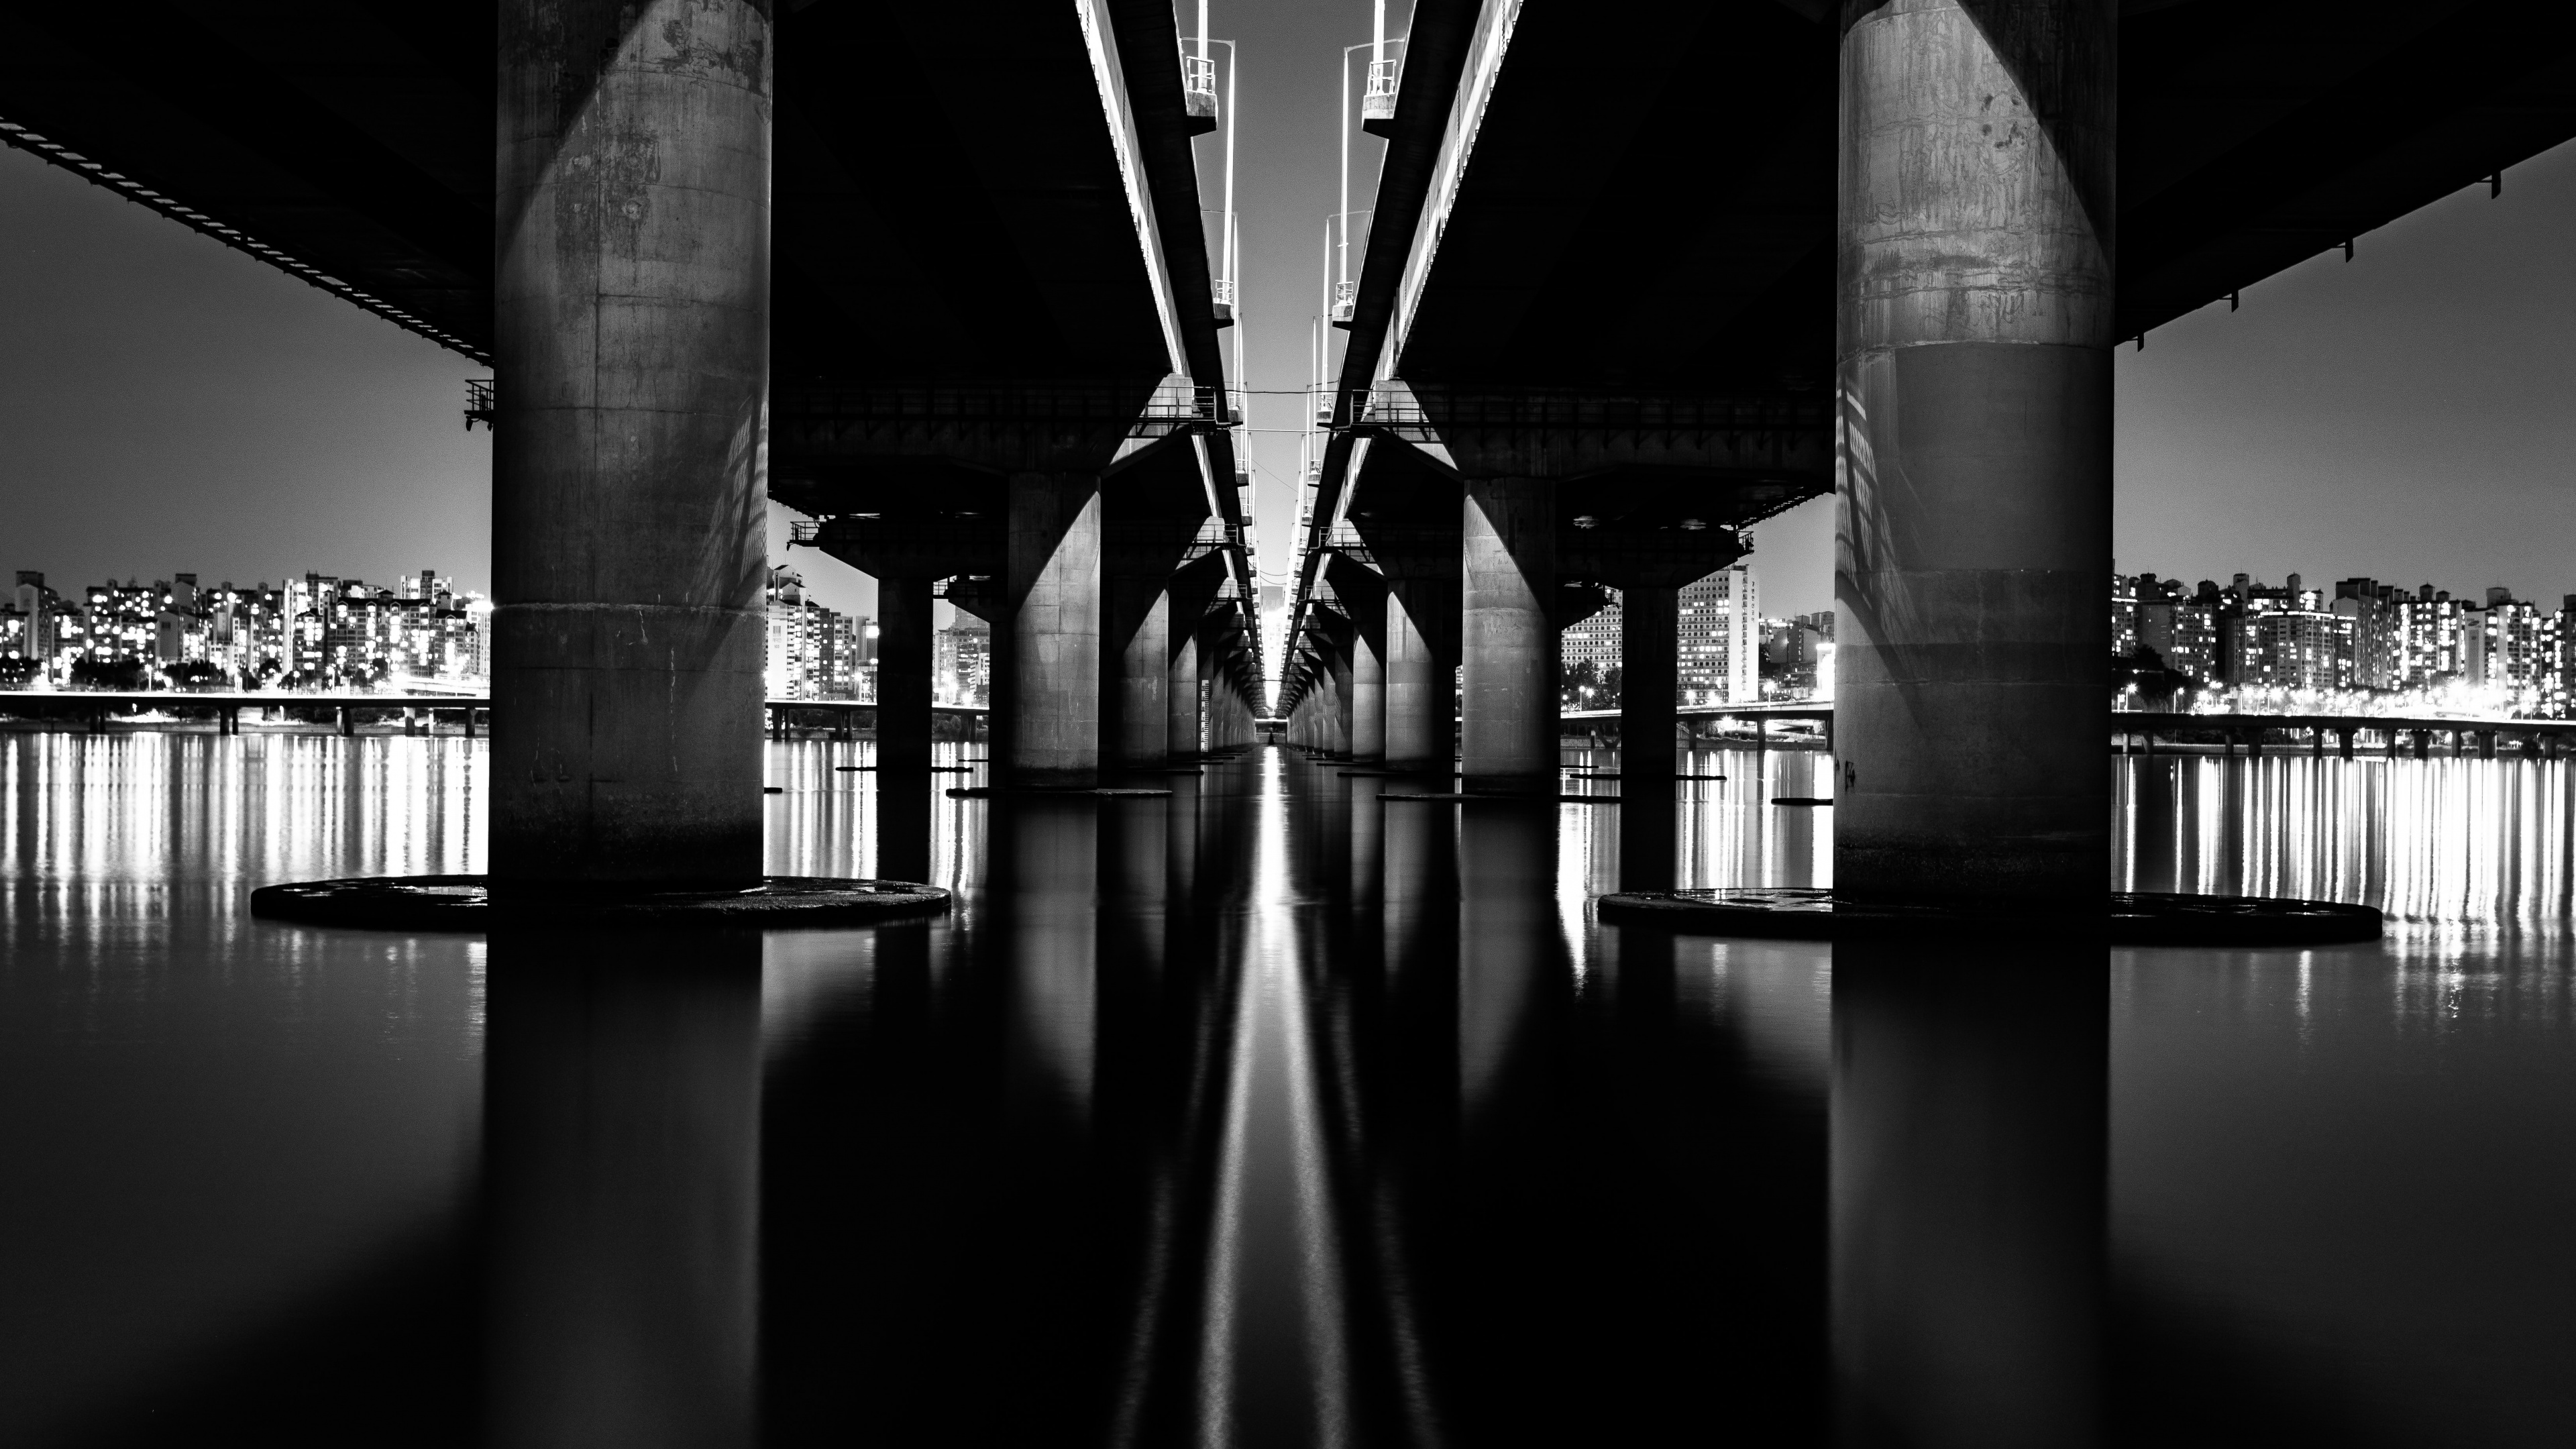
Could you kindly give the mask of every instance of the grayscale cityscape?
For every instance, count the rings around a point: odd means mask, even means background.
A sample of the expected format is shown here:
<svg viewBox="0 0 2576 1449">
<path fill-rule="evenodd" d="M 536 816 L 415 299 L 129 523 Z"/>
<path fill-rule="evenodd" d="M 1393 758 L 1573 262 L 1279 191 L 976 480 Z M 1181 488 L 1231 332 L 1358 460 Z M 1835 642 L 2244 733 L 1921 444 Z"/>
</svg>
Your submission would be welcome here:
<svg viewBox="0 0 2576 1449">
<path fill-rule="evenodd" d="M 0 10 L 0 1111 L 0 1445 L 12 1449 L 798 1449 L 816 1445 L 1383 1449 L 1730 1444 L 1822 1449 L 2556 1449 L 2576 1416 L 2576 366 L 2576 9 L 2524 0 L 1264 0 L 170 1 Z"/>
</svg>

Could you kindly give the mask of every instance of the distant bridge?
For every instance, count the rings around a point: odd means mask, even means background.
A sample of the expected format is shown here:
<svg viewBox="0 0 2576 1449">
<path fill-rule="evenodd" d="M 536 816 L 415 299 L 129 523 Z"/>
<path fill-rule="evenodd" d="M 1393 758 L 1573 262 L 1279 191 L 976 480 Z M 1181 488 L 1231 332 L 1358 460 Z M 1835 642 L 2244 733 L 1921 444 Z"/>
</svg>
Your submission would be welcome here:
<svg viewBox="0 0 2576 1449">
<path fill-rule="evenodd" d="M 477 716 L 491 708 L 490 695 L 357 693 L 343 691 L 283 694 L 266 692 L 65 690 L 53 691 L 0 691 L 0 712 L 10 712 L 19 706 L 43 705 L 87 715 L 92 733 L 105 733 L 109 719 L 117 710 L 168 707 L 215 710 L 219 733 L 238 734 L 240 709 L 248 707 L 330 708 L 336 710 L 340 734 L 353 734 L 357 712 L 368 709 L 461 713 L 467 738 L 477 735 Z M 875 701 L 770 699 L 764 702 L 773 735 L 782 738 L 791 712 L 821 711 L 845 714 L 878 708 Z M 984 717 L 986 706 L 932 705 L 934 715 Z"/>
<path fill-rule="evenodd" d="M 2410 744 L 2415 759 L 2429 758 L 2434 739 L 2448 733 L 2454 755 L 2465 755 L 2472 740 L 2481 758 L 2497 758 L 2499 740 L 2515 742 L 2524 757 L 2555 758 L 2566 750 L 2569 736 L 2576 736 L 2576 720 L 2539 720 L 2496 717 L 2382 716 L 2339 714 L 2196 714 L 2120 710 L 2112 715 L 2113 731 L 2124 750 L 2153 755 L 2158 735 L 2217 733 L 2228 755 L 2233 756 L 2241 745 L 2251 757 L 2261 755 L 2266 735 L 2278 732 L 2305 735 L 2310 754 L 2322 757 L 2327 735 L 2336 736 L 2338 757 L 2354 759 L 2356 736 L 2366 732 L 2379 734 L 2391 759 Z"/>
</svg>

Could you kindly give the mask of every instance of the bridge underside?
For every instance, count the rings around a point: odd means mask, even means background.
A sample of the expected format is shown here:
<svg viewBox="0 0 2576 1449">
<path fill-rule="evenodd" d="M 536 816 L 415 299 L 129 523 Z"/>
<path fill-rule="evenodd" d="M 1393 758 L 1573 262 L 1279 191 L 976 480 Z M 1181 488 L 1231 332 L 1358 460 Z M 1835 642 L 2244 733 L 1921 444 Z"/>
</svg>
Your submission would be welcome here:
<svg viewBox="0 0 2576 1449">
<path fill-rule="evenodd" d="M 1521 7 L 1505 40 L 1487 6 L 1421 0 L 1387 144 L 1294 606 L 1304 651 L 1286 697 L 1292 734 L 1355 739 L 1333 678 L 1341 633 L 1311 611 L 1354 612 L 1344 559 L 1383 574 L 1389 661 L 1412 645 L 1468 679 L 1456 761 L 1468 776 L 1540 791 L 1555 692 L 1520 664 L 1477 682 L 1479 638 L 1542 653 L 1589 583 L 1630 589 L 1630 623 L 1661 610 L 1666 580 L 1733 558 L 1707 540 L 1840 486 L 1844 649 L 1861 673 L 1887 664 L 1897 733 L 1935 717 L 1924 659 L 2044 658 L 2068 718 L 1989 752 L 1997 780 L 2034 737 L 2097 751 L 2096 649 L 2074 604 L 2107 563 L 2108 349 L 2576 137 L 2576 14 L 2540 4 L 2366 3 L 2325 12 L 2283 0 L 1846 6 L 1813 0 Z M 1993 786 L 1925 742 L 1921 759 L 1857 725 L 1843 741 L 1913 800 L 1958 802 Z M 1669 737 L 1671 704 L 1654 687 L 1674 646 L 1667 631 L 1631 636 L 1624 659 L 1640 739 Z M 1871 634 L 1971 620 L 2025 632 L 2009 640 Z M 1981 303 L 1946 277 L 1971 262 L 2004 279 Z M 1904 213 L 1946 262 L 1872 228 Z M 1731 415 L 1760 426 L 1640 429 L 1638 421 Z M 2013 237 L 2088 238 L 2074 252 L 2014 251 Z M 1426 763 L 1451 767 L 1445 694 Z M 1932 76 L 1986 110 L 1947 114 Z M 2009 590 L 2045 574 L 2064 605 Z M 1392 671 L 1384 704 L 1390 759 L 1399 728 Z M 1967 299 L 1952 313 L 1909 311 L 1935 295 Z M 2040 680 L 1990 681 L 2025 703 Z M 1837 828 L 1868 817 L 1863 783 Z M 1985 323 L 1987 307 L 2043 321 Z"/>
<path fill-rule="evenodd" d="M 496 871 L 651 872 L 745 853 L 656 849 L 649 826 L 625 848 L 595 802 L 709 794 L 704 827 L 743 840 L 742 764 L 758 755 L 756 698 L 690 713 L 661 741 L 632 646 L 674 661 L 733 703 L 745 629 L 708 622 L 757 614 L 758 490 L 813 516 L 832 551 L 890 567 L 882 625 L 924 637 L 889 645 L 898 669 L 926 673 L 931 588 L 994 620 L 1003 694 L 995 745 L 1003 778 L 1091 779 L 1129 693 L 1174 694 L 1174 608 L 1191 656 L 1186 751 L 1202 746 L 1202 679 L 1224 705 L 1214 735 L 1248 735 L 1258 633 L 1243 625 L 1250 573 L 1193 142 L 1172 8 L 1161 0 L 903 6 L 890 3 L 512 3 L 457 12 L 370 0 L 319 8 L 299 0 L 147 0 L 111 11 L 19 6 L 0 72 L 0 136 L 495 369 L 500 668 L 504 736 L 544 757 L 527 771 L 582 842 L 495 850 Z M 615 639 L 579 622 L 602 604 L 706 640 Z M 576 442 L 633 431 L 552 427 L 605 409 L 655 439 L 632 459 Z M 719 736 L 730 766 L 648 785 L 649 765 Z M 766 408 L 766 473 L 744 465 L 742 399 Z M 928 694 L 906 675 L 899 714 L 927 739 Z M 629 186 L 622 232 L 580 189 Z M 1139 727 L 1133 750 L 1159 763 L 1172 745 Z M 596 149 L 613 116 L 630 151 Z M 532 721 L 555 713 L 571 733 L 556 741 Z M 548 333 L 573 308 L 599 325 Z"/>
</svg>

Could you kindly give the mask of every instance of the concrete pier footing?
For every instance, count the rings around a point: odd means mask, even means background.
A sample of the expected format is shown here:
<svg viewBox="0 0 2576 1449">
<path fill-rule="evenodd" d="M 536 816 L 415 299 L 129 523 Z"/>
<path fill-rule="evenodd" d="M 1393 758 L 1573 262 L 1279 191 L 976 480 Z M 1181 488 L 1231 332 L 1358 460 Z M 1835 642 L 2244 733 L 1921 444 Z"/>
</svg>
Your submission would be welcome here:
<svg viewBox="0 0 2576 1449">
<path fill-rule="evenodd" d="M 1008 573 L 1002 612 L 994 630 L 991 727 L 995 779 L 1005 787 L 1093 788 L 1099 784 L 1102 602 L 1102 517 L 1098 479 L 1087 475 L 1023 473 L 1009 480 Z"/>
<path fill-rule="evenodd" d="M 497 882 L 609 887 L 756 881 L 761 877 L 766 405 L 769 340 L 771 13 L 751 0 L 507 0 L 500 8 L 495 359 L 492 873 Z"/>
<path fill-rule="evenodd" d="M 2108 882 L 2108 783 L 2098 759 L 2107 724 L 2105 592 L 2110 559 L 2116 6 L 2108 0 L 2025 0 L 1989 7 L 1931 1 L 1868 10 L 1843 35 L 1839 263 L 1837 892 L 1888 898 L 1970 898 L 2046 907 L 2099 897 Z"/>
</svg>

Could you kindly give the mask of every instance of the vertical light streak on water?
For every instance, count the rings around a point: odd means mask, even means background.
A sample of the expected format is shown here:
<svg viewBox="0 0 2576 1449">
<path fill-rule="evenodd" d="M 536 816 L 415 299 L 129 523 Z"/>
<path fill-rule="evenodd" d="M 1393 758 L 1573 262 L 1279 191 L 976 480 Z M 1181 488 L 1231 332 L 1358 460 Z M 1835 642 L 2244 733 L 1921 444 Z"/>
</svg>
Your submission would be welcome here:
<svg viewBox="0 0 2576 1449">
<path fill-rule="evenodd" d="M 2228 884 L 2222 875 L 2229 824 L 2226 811 L 2225 766 L 2223 762 L 2194 761 L 2191 775 L 2196 794 L 2194 891 L 2205 894 L 2224 893 Z"/>
<path fill-rule="evenodd" d="M 1809 886 L 1830 889 L 1833 883 L 1833 814 L 1830 808 L 1816 810 L 1811 840 Z"/>
<path fill-rule="evenodd" d="M 1590 832 L 1598 820 L 1609 813 L 1606 807 L 1562 804 L 1559 808 L 1559 838 L 1564 844 L 1556 858 L 1555 895 L 1562 948 L 1571 964 L 1575 992 L 1582 992 L 1588 974 L 1581 944 L 1585 937 L 1585 918 L 1592 891 L 1589 876 Z"/>
<path fill-rule="evenodd" d="M 2553 760 L 2537 765 L 2540 797 L 2537 807 L 2541 825 L 2539 840 L 2541 884 L 2534 910 L 2549 919 L 2562 917 L 2569 912 L 2569 885 L 2565 857 L 2569 833 L 2566 813 L 2569 803 L 2566 787 L 2567 771 L 2562 761 Z"/>
<path fill-rule="evenodd" d="M 1341 1254 L 1331 1217 L 1313 1040 L 1299 967 L 1299 935 L 1290 862 L 1282 755 L 1266 751 L 1257 812 L 1250 957 L 1234 1025 L 1203 1316 L 1198 1438 L 1204 1449 L 1230 1449 L 1246 1437 L 1248 1387 L 1274 1407 L 1286 1398 L 1283 1376 L 1302 1375 L 1311 1431 L 1303 1437 L 1280 1432 L 1277 1423 L 1263 1420 L 1263 1439 L 1340 1446 L 1351 1440 Z M 1290 1317 L 1297 1319 L 1299 1355 L 1281 1354 Z"/>
<path fill-rule="evenodd" d="M 23 777 L 22 750 L 13 746 L 0 750 L 0 872 L 14 877 L 21 871 L 22 857 L 18 843 L 22 826 L 22 808 L 21 801 Z"/>
<path fill-rule="evenodd" d="M 2468 832 L 2474 821 L 2477 792 L 2466 762 L 2454 757 L 2442 761 L 2436 775 L 2436 809 L 2439 821 L 2437 839 L 2451 842 L 2451 848 L 2435 852 L 2439 886 L 2436 896 L 2446 920 L 2469 917 L 2479 896 L 2475 885 L 2485 863 Z"/>
<path fill-rule="evenodd" d="M 2125 757 L 2115 765 L 2113 782 L 2114 824 L 2112 839 L 2114 878 L 2117 889 L 2125 892 L 2137 890 L 2134 840 L 2138 838 L 2139 824 L 2136 793 L 2142 787 L 2139 775 Z"/>
</svg>

